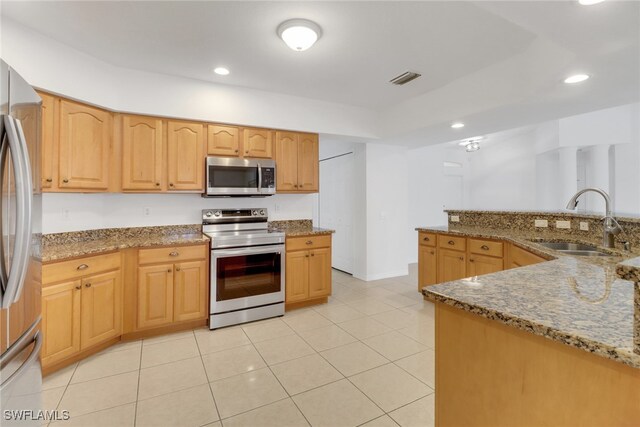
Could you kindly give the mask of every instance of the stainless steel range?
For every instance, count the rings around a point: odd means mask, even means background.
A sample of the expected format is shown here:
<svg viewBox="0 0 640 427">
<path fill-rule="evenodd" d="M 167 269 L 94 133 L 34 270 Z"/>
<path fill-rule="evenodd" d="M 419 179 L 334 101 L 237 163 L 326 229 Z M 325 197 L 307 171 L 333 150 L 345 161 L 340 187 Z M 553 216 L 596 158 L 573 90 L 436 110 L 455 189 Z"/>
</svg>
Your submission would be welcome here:
<svg viewBox="0 0 640 427">
<path fill-rule="evenodd" d="M 285 234 L 281 232 L 269 232 L 267 223 L 268 217 L 267 209 L 254 208 L 252 209 L 211 209 L 203 210 L 203 233 L 211 238 L 210 291 L 210 329 L 218 328 L 262 319 L 284 315 L 285 285 Z"/>
</svg>

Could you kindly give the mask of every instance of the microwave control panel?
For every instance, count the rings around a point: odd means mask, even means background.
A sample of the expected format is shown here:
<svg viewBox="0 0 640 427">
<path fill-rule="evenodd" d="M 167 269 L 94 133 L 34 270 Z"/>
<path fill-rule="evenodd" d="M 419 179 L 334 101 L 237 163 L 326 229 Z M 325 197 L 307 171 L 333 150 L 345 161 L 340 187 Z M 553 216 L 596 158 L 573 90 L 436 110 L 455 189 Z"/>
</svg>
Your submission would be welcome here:
<svg viewBox="0 0 640 427">
<path fill-rule="evenodd" d="M 275 188 L 275 168 L 267 167 L 262 167 L 262 188 Z"/>
</svg>

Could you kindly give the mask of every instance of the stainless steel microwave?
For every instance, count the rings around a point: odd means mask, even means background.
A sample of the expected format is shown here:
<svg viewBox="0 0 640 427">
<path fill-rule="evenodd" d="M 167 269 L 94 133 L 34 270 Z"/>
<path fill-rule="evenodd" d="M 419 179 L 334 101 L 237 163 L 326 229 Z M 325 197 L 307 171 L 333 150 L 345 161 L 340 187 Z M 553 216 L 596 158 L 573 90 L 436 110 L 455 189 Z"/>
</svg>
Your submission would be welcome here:
<svg viewBox="0 0 640 427">
<path fill-rule="evenodd" d="M 276 165 L 274 160 L 268 159 L 246 159 L 215 157 L 207 157 L 206 164 L 206 179 L 207 185 L 205 197 L 251 196 L 256 197 L 275 195 L 276 189 Z"/>
</svg>

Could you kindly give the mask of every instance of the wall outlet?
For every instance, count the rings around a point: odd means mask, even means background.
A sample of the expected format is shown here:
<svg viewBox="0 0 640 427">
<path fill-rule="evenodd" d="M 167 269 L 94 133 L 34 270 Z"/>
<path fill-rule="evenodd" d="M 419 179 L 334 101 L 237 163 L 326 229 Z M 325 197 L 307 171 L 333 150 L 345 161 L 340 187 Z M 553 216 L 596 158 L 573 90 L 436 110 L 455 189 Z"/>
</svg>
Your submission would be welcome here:
<svg viewBox="0 0 640 427">
<path fill-rule="evenodd" d="M 589 224 L 590 223 L 581 221 L 580 224 L 580 230 L 585 231 L 589 231 Z"/>
<path fill-rule="evenodd" d="M 453 222 L 459 222 L 460 220 L 459 216 L 457 215 L 451 215 L 450 217 L 450 221 Z"/>
<path fill-rule="evenodd" d="M 570 229 L 571 227 L 571 222 L 569 221 L 556 221 L 556 228 L 559 229 Z"/>
<path fill-rule="evenodd" d="M 151 208 L 149 207 L 144 207 L 143 210 L 143 215 L 146 216 L 150 216 L 151 214 Z"/>
<path fill-rule="evenodd" d="M 548 227 L 548 220 L 544 220 L 536 219 L 534 222 L 535 227 L 539 227 L 546 228 Z"/>
</svg>

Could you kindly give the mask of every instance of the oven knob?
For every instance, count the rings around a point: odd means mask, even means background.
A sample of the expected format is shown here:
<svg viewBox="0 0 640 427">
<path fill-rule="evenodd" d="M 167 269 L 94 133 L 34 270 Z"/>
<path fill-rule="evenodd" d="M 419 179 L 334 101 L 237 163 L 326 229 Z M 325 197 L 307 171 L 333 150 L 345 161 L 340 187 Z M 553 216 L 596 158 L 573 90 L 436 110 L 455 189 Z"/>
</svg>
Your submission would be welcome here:
<svg viewBox="0 0 640 427">
<path fill-rule="evenodd" d="M 252 212 L 252 216 L 257 216 L 258 214 L 257 210 L 253 210 Z"/>
<path fill-rule="evenodd" d="M 264 216 L 265 215 L 265 211 L 264 210 L 260 210 L 260 215 Z"/>
<path fill-rule="evenodd" d="M 214 216 L 212 215 L 214 214 L 210 211 L 206 212 L 205 216 L 208 217 Z"/>
<path fill-rule="evenodd" d="M 221 214 L 221 212 L 219 211 L 217 211 L 213 214 L 217 217 L 219 217 Z"/>
</svg>

